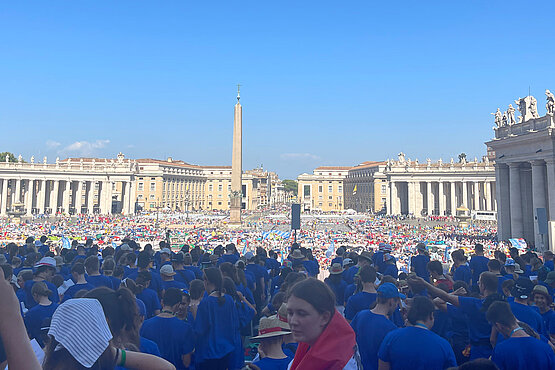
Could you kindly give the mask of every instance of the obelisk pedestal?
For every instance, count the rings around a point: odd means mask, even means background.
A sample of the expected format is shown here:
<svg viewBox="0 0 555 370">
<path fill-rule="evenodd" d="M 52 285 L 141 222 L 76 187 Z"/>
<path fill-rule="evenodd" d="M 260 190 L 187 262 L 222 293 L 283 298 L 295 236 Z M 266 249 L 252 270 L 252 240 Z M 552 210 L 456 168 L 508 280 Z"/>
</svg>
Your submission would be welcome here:
<svg viewBox="0 0 555 370">
<path fill-rule="evenodd" d="M 240 104 L 239 85 L 238 87 L 237 102 L 234 109 L 234 120 L 233 141 L 232 164 L 231 192 L 230 197 L 230 225 L 241 225 L 242 191 L 242 108 Z"/>
</svg>

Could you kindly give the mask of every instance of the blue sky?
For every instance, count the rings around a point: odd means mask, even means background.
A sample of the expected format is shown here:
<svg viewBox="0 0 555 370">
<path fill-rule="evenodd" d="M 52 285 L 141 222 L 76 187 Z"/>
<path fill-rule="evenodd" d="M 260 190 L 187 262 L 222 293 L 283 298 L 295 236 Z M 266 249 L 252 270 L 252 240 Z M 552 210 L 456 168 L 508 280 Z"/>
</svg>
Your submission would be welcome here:
<svg viewBox="0 0 555 370">
<path fill-rule="evenodd" d="M 264 167 L 278 172 L 281 178 L 293 178 L 320 165 L 354 165 L 364 161 L 394 158 L 401 150 L 413 159 L 447 159 L 465 151 L 470 159 L 485 154 L 484 142 L 492 137 L 492 112 L 531 92 L 538 100 L 540 115 L 545 113 L 545 88 L 555 90 L 554 2 L 470 1 L 387 2 L 355 1 L 253 2 L 117 1 L 31 1 L 5 2 L 0 9 L 0 151 L 10 151 L 28 158 L 79 156 L 114 156 L 121 151 L 129 157 L 175 158 L 202 165 L 230 164 L 236 84 L 241 83 L 244 131 L 243 168 Z"/>
</svg>

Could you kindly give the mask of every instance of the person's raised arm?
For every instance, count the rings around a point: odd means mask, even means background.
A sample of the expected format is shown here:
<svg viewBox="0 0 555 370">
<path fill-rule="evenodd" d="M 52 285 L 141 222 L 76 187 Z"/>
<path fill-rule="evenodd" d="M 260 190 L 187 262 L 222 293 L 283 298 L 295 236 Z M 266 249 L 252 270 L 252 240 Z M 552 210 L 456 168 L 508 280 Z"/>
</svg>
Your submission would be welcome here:
<svg viewBox="0 0 555 370">
<path fill-rule="evenodd" d="M 176 369 L 174 365 L 166 360 L 160 357 L 148 354 L 138 352 L 130 351 L 125 351 L 125 358 L 121 349 L 117 354 L 116 363 L 118 366 L 140 370 L 148 370 L 152 369 L 163 370 L 174 370 Z M 116 358 L 116 348 L 112 348 L 112 352 Z"/>
<path fill-rule="evenodd" d="M 423 287 L 433 296 L 438 297 L 444 301 L 450 303 L 455 306 L 459 306 L 459 301 L 458 296 L 448 293 L 438 288 L 427 282 L 423 279 L 419 277 L 412 277 L 408 279 L 408 283 L 416 286 Z"/>
<path fill-rule="evenodd" d="M 20 311 L 19 303 L 12 287 L 7 280 L 0 278 L 0 334 L 3 340 L 8 366 L 13 369 L 38 370 L 42 369 L 32 348 Z"/>
</svg>

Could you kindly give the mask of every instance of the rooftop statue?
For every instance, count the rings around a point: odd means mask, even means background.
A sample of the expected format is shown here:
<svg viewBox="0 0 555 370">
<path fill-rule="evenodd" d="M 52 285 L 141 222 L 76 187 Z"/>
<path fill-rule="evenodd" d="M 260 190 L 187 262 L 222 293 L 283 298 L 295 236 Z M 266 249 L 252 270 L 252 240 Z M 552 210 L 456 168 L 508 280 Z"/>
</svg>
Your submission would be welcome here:
<svg viewBox="0 0 555 370">
<path fill-rule="evenodd" d="M 507 112 L 508 124 L 508 125 L 512 125 L 516 123 L 515 116 L 515 110 L 511 103 L 509 106 L 506 112 Z M 520 110 L 521 114 L 524 111 Z M 518 103 L 516 100 L 515 103 L 516 101 L 518 105 Z M 524 107 L 524 110 L 525 112 L 525 108 Z M 519 107 L 521 107 L 520 104 Z M 525 105 L 523 106 L 525 107 Z"/>
<path fill-rule="evenodd" d="M 491 113 L 493 116 L 494 114 L 494 121 L 497 127 L 502 127 L 503 122 L 502 119 L 503 116 L 500 110 L 500 108 L 497 108 L 497 110 L 495 113 Z"/>
<path fill-rule="evenodd" d="M 546 89 L 545 94 L 547 99 L 546 106 L 547 113 L 553 115 L 555 112 L 555 96 L 549 91 L 551 90 Z"/>
</svg>

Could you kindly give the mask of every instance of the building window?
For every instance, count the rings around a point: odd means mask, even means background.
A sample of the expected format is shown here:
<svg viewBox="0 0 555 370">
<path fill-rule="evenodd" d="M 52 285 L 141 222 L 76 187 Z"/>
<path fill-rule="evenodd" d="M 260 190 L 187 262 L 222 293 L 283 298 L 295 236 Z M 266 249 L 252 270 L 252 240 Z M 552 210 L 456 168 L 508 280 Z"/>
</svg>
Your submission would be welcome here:
<svg viewBox="0 0 555 370">
<path fill-rule="evenodd" d="M 332 207 L 332 203 L 328 203 L 328 206 L 331 207 Z"/>
<path fill-rule="evenodd" d="M 150 194 L 150 199 L 155 199 L 155 195 L 154 194 Z"/>
<path fill-rule="evenodd" d="M 381 192 L 382 194 L 386 193 L 387 189 L 387 186 L 384 184 L 382 184 L 381 187 Z"/>
<path fill-rule="evenodd" d="M 218 186 L 218 191 L 222 192 L 221 191 L 223 190 L 223 186 L 224 185 L 220 184 Z"/>
<path fill-rule="evenodd" d="M 209 191 L 212 192 L 213 190 L 213 186 L 211 183 L 209 186 Z"/>
<path fill-rule="evenodd" d="M 143 182 L 139 182 L 138 185 L 138 191 L 144 191 L 144 184 Z"/>
<path fill-rule="evenodd" d="M 321 202 L 319 202 L 319 206 L 321 207 L 323 203 Z"/>
<path fill-rule="evenodd" d="M 319 185 L 318 190 L 320 193 L 323 192 L 323 186 L 321 185 Z"/>
<path fill-rule="evenodd" d="M 155 191 L 156 189 L 156 184 L 155 182 L 151 182 L 150 185 L 150 191 Z"/>
<path fill-rule="evenodd" d="M 218 205 L 220 205 L 221 207 L 222 203 L 221 200 L 220 202 L 219 200 Z"/>
<path fill-rule="evenodd" d="M 342 187 L 340 184 L 338 187 L 338 192 L 342 192 Z"/>
<path fill-rule="evenodd" d="M 328 192 L 332 193 L 333 191 L 333 187 L 331 184 L 328 188 Z"/>
<path fill-rule="evenodd" d="M 228 184 L 228 191 L 231 191 L 231 184 Z"/>
<path fill-rule="evenodd" d="M 303 188 L 303 193 L 305 197 L 309 197 L 311 192 L 310 191 L 310 185 L 304 185 Z"/>
<path fill-rule="evenodd" d="M 321 195 L 319 195 L 318 199 L 321 200 L 323 200 L 323 196 Z"/>
<path fill-rule="evenodd" d="M 143 198 L 143 194 L 139 194 L 138 197 L 138 199 L 142 199 Z"/>
</svg>

